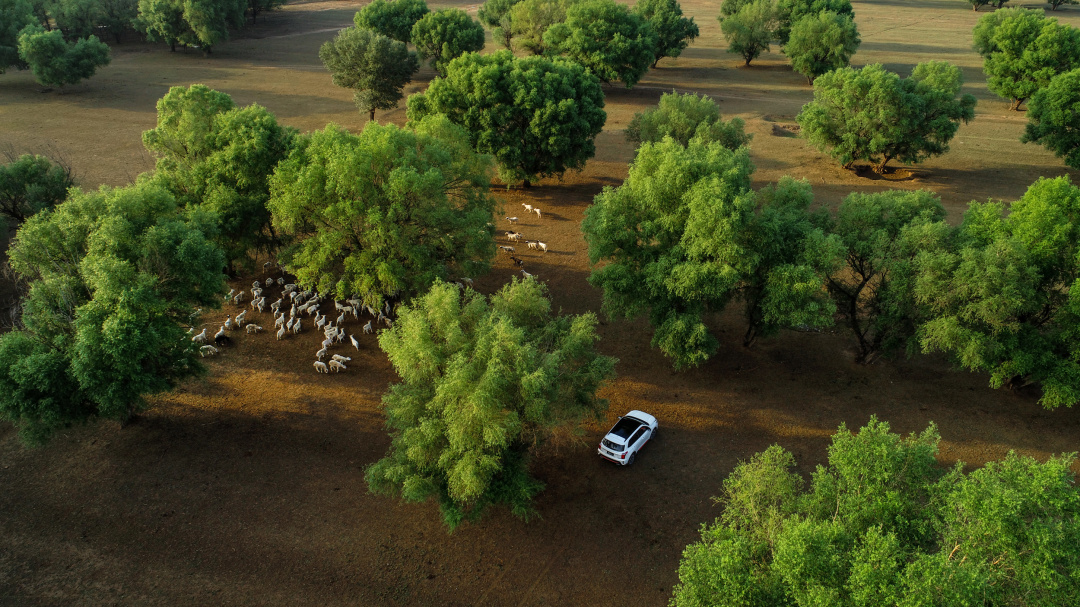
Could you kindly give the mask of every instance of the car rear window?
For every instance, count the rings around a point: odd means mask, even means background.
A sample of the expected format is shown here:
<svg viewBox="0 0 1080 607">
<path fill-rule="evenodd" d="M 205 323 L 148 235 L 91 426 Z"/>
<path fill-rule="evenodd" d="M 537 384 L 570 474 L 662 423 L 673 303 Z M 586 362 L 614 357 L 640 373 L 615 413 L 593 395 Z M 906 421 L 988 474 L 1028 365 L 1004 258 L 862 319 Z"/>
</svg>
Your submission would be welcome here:
<svg viewBox="0 0 1080 607">
<path fill-rule="evenodd" d="M 602 443 L 605 447 L 614 452 L 623 452 L 624 446 L 613 442 L 603 438 Z"/>
<path fill-rule="evenodd" d="M 612 428 L 609 434 L 613 434 L 625 440 L 638 428 L 643 424 L 640 421 L 629 417 L 624 417 Z"/>
</svg>

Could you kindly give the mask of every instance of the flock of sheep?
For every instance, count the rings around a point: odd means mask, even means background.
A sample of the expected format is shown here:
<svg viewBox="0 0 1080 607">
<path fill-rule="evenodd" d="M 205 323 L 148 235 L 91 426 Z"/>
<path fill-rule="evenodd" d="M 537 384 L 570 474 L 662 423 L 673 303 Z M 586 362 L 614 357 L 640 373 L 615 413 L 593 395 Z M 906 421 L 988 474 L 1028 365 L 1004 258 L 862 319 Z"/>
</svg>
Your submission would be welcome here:
<svg viewBox="0 0 1080 607">
<path fill-rule="evenodd" d="M 387 328 L 393 325 L 391 304 L 387 302 L 382 310 L 375 310 L 357 298 L 349 299 L 344 302 L 333 301 L 337 317 L 332 320 L 322 311 L 323 297 L 311 290 L 301 291 L 296 284 L 287 283 L 284 277 L 253 281 L 250 292 L 250 311 L 252 315 L 266 313 L 267 306 L 273 315 L 277 340 L 285 339 L 289 334 L 300 334 L 304 327 L 304 316 L 308 317 L 310 323 L 325 335 L 313 366 L 318 373 L 344 372 L 351 357 L 338 354 L 328 355 L 330 347 L 343 344 L 346 337 L 354 348 L 359 352 L 359 341 L 351 334 L 347 335 L 343 327 L 349 315 L 359 322 L 360 313 L 365 312 L 373 318 L 361 327 L 365 334 L 374 333 L 374 324 L 383 323 Z M 195 335 L 194 328 L 189 329 L 192 342 L 200 345 L 200 356 L 211 356 L 219 353 L 219 347 L 232 343 L 228 333 L 243 328 L 246 334 L 257 334 L 264 330 L 263 326 L 248 320 L 248 310 L 244 309 L 234 317 L 231 313 L 213 336 L 213 344 L 208 343 L 207 327 Z M 504 233 L 510 243 L 526 243 L 529 249 L 547 252 L 547 244 L 538 240 L 525 240 L 522 234 L 514 231 Z M 523 270 L 523 261 L 513 255 L 517 250 L 510 244 L 498 247 L 510 254 L 510 258 L 526 278 L 535 276 Z M 231 289 L 224 299 L 238 306 L 242 305 L 248 293 Z M 275 284 L 282 287 L 281 297 L 267 305 L 264 291 Z M 542 216 L 540 209 L 523 203 L 526 212 Z M 467 277 L 454 284 L 463 290 L 466 284 L 471 287 L 473 281 Z M 505 217 L 513 226 L 519 217 Z M 269 262 L 264 265 L 264 271 L 274 265 Z M 329 355 L 329 361 L 322 361 Z"/>
</svg>

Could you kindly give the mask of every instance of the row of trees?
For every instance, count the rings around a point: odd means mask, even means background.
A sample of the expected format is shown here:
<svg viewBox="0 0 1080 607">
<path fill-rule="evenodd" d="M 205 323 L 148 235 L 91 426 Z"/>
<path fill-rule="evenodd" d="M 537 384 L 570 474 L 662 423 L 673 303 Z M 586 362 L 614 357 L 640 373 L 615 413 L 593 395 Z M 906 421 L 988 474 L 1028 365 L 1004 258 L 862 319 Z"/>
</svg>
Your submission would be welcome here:
<svg viewBox="0 0 1080 607">
<path fill-rule="evenodd" d="M 835 213 L 815 210 L 809 184 L 787 178 L 756 193 L 749 188 L 753 167 L 745 148 L 731 149 L 740 141 L 694 136 L 684 142 L 668 136 L 657 142 L 643 141 L 626 181 L 619 188 L 605 188 L 587 211 L 582 227 L 595 268 L 589 282 L 603 290 L 605 312 L 614 317 L 648 317 L 655 330 L 652 342 L 680 368 L 701 365 L 720 347 L 708 323 L 711 315 L 740 300 L 747 323 L 744 345 L 784 328 L 825 328 L 839 321 L 849 327 L 857 343 L 857 360 L 865 363 L 886 352 L 945 351 L 964 368 L 989 373 L 992 387 L 1040 383 L 1047 408 L 1080 402 L 1080 351 L 1073 341 L 1080 327 L 1080 309 L 1070 291 L 1080 277 L 1080 190 L 1066 178 L 1041 179 L 1007 209 L 1001 202 L 972 203 L 959 227 L 948 226 L 941 201 L 930 191 L 894 191 L 848 195 Z"/>
<path fill-rule="evenodd" d="M 1042 462 L 1014 454 L 965 474 L 962 462 L 948 469 L 936 460 L 940 438 L 934 426 L 905 438 L 891 432 L 888 424 L 873 419 L 855 434 L 841 425 L 828 448 L 828 464 L 816 468 L 808 487 L 795 471 L 795 458 L 776 444 L 740 465 L 724 480 L 721 517 L 702 528 L 701 540 L 685 549 L 671 605 L 682 607 L 713 605 L 835 605 L 912 607 L 926 605 L 1064 605 L 1074 602 L 1080 591 L 1080 495 L 1070 468 L 1076 461 L 1074 453 Z"/>
</svg>

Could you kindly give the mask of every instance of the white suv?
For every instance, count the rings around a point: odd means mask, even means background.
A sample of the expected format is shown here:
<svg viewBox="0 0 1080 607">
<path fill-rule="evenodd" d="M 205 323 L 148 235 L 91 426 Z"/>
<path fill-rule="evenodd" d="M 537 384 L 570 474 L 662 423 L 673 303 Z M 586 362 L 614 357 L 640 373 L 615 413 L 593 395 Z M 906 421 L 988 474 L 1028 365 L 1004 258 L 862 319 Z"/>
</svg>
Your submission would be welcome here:
<svg viewBox="0 0 1080 607">
<path fill-rule="evenodd" d="M 654 436 L 658 428 L 657 420 L 653 416 L 638 410 L 634 410 L 620 417 L 618 421 L 602 440 L 598 448 L 598 453 L 606 459 L 620 465 L 629 465 L 635 462 L 637 452 Z"/>
</svg>

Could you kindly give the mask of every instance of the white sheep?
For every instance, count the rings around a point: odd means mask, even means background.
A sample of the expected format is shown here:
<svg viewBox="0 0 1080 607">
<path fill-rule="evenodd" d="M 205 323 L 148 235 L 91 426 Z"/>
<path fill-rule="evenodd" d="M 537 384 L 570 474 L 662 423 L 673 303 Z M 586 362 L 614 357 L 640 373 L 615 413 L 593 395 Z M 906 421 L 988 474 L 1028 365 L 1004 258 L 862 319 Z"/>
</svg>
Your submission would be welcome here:
<svg viewBox="0 0 1080 607">
<path fill-rule="evenodd" d="M 320 361 L 327 355 L 327 346 L 325 346 L 316 352 L 317 359 Z"/>
<path fill-rule="evenodd" d="M 370 334 L 373 332 L 372 321 L 369 320 L 363 327 L 363 332 L 366 334 Z"/>
<path fill-rule="evenodd" d="M 547 244 L 543 242 L 537 241 L 536 243 L 540 250 L 541 250 L 546 253 L 548 250 Z"/>
<path fill-rule="evenodd" d="M 260 297 L 257 303 L 256 307 L 259 312 L 262 313 L 265 311 L 265 297 Z"/>
<path fill-rule="evenodd" d="M 270 306 L 271 310 L 276 314 L 279 310 L 283 300 L 283 298 L 279 298 L 279 299 L 271 303 Z"/>
<path fill-rule="evenodd" d="M 356 350 L 359 351 L 359 343 L 357 339 L 351 334 L 350 333 L 349 338 L 351 343 Z"/>
<path fill-rule="evenodd" d="M 461 277 L 461 281 L 470 287 L 470 288 L 473 287 L 473 279 L 467 277 L 463 277 L 462 279 Z"/>
<path fill-rule="evenodd" d="M 256 334 L 264 328 L 253 323 L 250 323 L 245 326 L 245 329 L 248 334 L 252 334 L 252 333 Z"/>
<path fill-rule="evenodd" d="M 322 373 L 327 373 L 329 372 L 328 368 L 326 364 L 320 361 L 315 361 L 313 364 L 317 372 Z"/>
<path fill-rule="evenodd" d="M 331 370 L 338 372 L 348 369 L 343 363 L 336 360 L 331 360 L 328 366 Z"/>
<path fill-rule="evenodd" d="M 207 330 L 205 327 L 200 333 L 192 337 L 192 341 L 196 343 L 205 343 L 207 339 Z"/>
<path fill-rule="evenodd" d="M 516 251 L 514 247 L 510 246 L 506 246 L 500 245 L 499 248 L 509 253 L 515 253 Z"/>
<path fill-rule="evenodd" d="M 272 286 L 274 282 L 272 278 L 267 278 L 264 282 L 264 287 L 268 287 Z"/>
<path fill-rule="evenodd" d="M 291 293 L 297 289 L 297 285 L 291 283 L 289 284 L 285 284 L 283 287 L 283 293 Z"/>
<path fill-rule="evenodd" d="M 344 363 L 350 361 L 351 361 L 351 357 L 347 357 L 339 354 L 336 354 L 331 357 L 331 359 L 340 363 Z"/>
<path fill-rule="evenodd" d="M 239 329 L 241 325 L 245 323 L 246 315 L 247 311 L 245 310 L 236 316 L 235 323 L 235 329 Z"/>
<path fill-rule="evenodd" d="M 297 334 L 301 332 L 301 319 L 297 318 L 292 330 L 293 334 Z"/>
<path fill-rule="evenodd" d="M 514 232 L 516 233 L 511 233 L 507 235 L 508 240 L 516 242 L 520 242 L 522 235 L 523 234 L 519 233 Z"/>
<path fill-rule="evenodd" d="M 261 286 L 261 282 L 257 280 L 252 283 L 252 288 L 258 288 Z"/>
<path fill-rule="evenodd" d="M 333 345 L 333 339 L 328 336 L 321 343 L 322 346 L 327 348 L 332 345 Z"/>
<path fill-rule="evenodd" d="M 321 330 L 326 325 L 327 321 L 326 315 L 320 317 L 317 313 L 315 323 L 316 328 Z"/>
<path fill-rule="evenodd" d="M 202 357 L 215 355 L 219 353 L 218 349 L 211 345 L 204 345 L 200 347 L 200 356 Z"/>
<path fill-rule="evenodd" d="M 285 284 L 285 280 L 283 277 L 279 277 L 276 282 L 278 286 L 281 286 Z"/>
<path fill-rule="evenodd" d="M 334 323 L 339 326 L 343 324 L 345 319 L 345 312 L 343 311 L 337 318 Z"/>
<path fill-rule="evenodd" d="M 280 315 L 276 319 L 274 324 L 275 328 L 281 328 L 283 327 L 285 322 L 285 318 L 284 314 Z"/>
<path fill-rule="evenodd" d="M 244 290 L 239 292 L 233 298 L 233 304 L 238 305 L 244 301 L 245 294 Z"/>
<path fill-rule="evenodd" d="M 358 306 L 349 306 L 348 311 L 353 315 L 354 319 L 354 320 L 358 320 L 359 314 L 358 310 Z"/>
<path fill-rule="evenodd" d="M 517 222 L 518 221 L 518 217 L 505 217 L 506 220 L 512 224 Z"/>
<path fill-rule="evenodd" d="M 535 275 L 527 272 L 525 270 L 521 270 L 521 272 L 526 279 L 531 278 L 535 278 Z"/>
<path fill-rule="evenodd" d="M 214 338 L 216 342 L 221 336 L 222 338 L 225 334 L 225 327 L 221 326 L 219 330 L 215 335 Z"/>
<path fill-rule="evenodd" d="M 232 299 L 236 292 L 235 288 L 231 289 L 230 289 L 229 293 L 224 297 L 224 301 L 228 301 L 228 300 Z"/>
<path fill-rule="evenodd" d="M 263 271 L 267 271 L 273 264 L 274 263 L 270 261 L 263 263 Z"/>
<path fill-rule="evenodd" d="M 277 340 L 281 340 L 286 334 L 286 329 L 283 325 L 277 332 L 276 334 L 276 338 Z"/>
<path fill-rule="evenodd" d="M 527 212 L 531 212 L 533 210 L 533 206 L 525 203 L 522 203 L 522 205 Z"/>
<path fill-rule="evenodd" d="M 231 315 L 228 315 L 223 325 L 224 329 L 232 330 L 234 327 L 234 322 L 232 319 Z"/>
<path fill-rule="evenodd" d="M 251 290 L 253 300 L 254 299 L 256 299 L 260 297 L 264 289 L 260 288 L 255 288 Z"/>
<path fill-rule="evenodd" d="M 535 241 L 527 241 L 528 248 L 531 249 L 537 249 L 537 242 Z"/>
<path fill-rule="evenodd" d="M 535 208 L 534 207 L 533 212 L 535 212 L 539 220 L 541 217 L 541 209 L 537 208 Z"/>
</svg>

